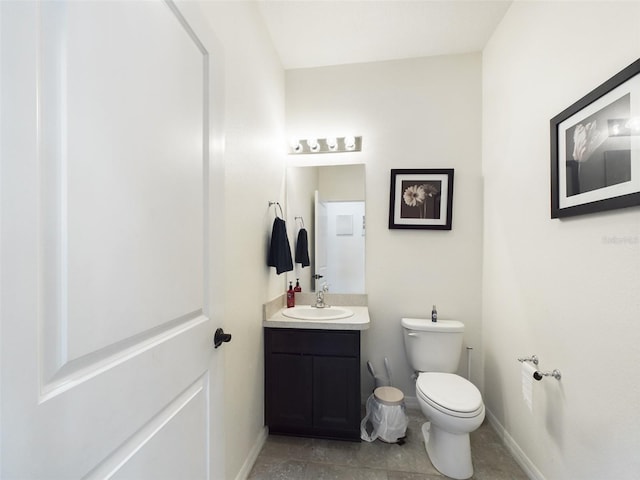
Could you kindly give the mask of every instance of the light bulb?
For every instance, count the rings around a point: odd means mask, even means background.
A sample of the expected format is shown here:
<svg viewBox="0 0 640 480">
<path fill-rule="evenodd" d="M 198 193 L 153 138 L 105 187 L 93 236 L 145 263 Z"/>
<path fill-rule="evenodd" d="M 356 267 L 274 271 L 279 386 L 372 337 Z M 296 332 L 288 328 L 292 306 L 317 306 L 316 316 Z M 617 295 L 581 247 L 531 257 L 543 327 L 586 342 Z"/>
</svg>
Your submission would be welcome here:
<svg viewBox="0 0 640 480">
<path fill-rule="evenodd" d="M 338 147 L 337 138 L 335 137 L 328 137 L 326 140 L 327 146 L 330 151 L 336 151 Z"/>
<path fill-rule="evenodd" d="M 302 145 L 298 139 L 294 138 L 295 139 L 291 139 L 290 144 L 290 148 L 296 153 L 301 153 L 303 149 Z"/>
<path fill-rule="evenodd" d="M 633 131 L 640 131 L 640 117 L 631 117 L 625 125 L 625 127 Z"/>
<path fill-rule="evenodd" d="M 307 143 L 311 152 L 318 152 L 320 148 L 320 146 L 317 140 L 318 139 L 309 139 L 308 138 Z"/>
<path fill-rule="evenodd" d="M 354 150 L 356 146 L 356 141 L 355 137 L 351 136 L 348 136 L 344 138 L 345 148 L 348 150 Z"/>
</svg>

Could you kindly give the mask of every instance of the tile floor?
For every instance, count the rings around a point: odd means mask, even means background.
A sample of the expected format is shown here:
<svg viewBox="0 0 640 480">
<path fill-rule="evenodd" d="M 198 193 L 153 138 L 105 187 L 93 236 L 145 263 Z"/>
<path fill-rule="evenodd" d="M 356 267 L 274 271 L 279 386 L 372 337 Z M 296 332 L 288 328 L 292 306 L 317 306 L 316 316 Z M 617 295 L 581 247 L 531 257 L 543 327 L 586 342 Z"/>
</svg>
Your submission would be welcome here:
<svg viewBox="0 0 640 480">
<path fill-rule="evenodd" d="M 419 411 L 408 410 L 409 424 L 406 443 L 402 445 L 388 444 L 380 441 L 359 443 L 272 435 L 268 438 L 247 480 L 417 480 L 443 480 L 447 479 L 433 467 L 426 454 L 420 428 L 425 419 Z M 527 480 L 526 475 L 511 456 L 486 419 L 484 424 L 471 435 L 471 443 L 475 480 Z"/>
</svg>

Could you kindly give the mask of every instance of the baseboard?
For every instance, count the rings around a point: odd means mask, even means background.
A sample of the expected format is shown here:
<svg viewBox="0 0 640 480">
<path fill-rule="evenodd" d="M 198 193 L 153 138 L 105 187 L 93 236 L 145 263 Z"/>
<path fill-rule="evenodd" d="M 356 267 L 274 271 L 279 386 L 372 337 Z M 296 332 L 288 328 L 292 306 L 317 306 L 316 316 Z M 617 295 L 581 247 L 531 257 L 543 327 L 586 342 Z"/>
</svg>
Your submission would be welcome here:
<svg viewBox="0 0 640 480">
<path fill-rule="evenodd" d="M 546 480 L 543 475 L 526 455 L 516 442 L 492 413 L 488 410 L 486 410 L 486 416 L 489 422 L 503 442 L 506 447 L 519 465 L 524 471 L 527 476 L 532 480 Z"/>
<path fill-rule="evenodd" d="M 257 438 L 255 443 L 245 461 L 242 467 L 236 476 L 234 480 L 246 480 L 248 477 L 254 465 L 256 460 L 262 449 L 267 439 L 268 435 L 268 427 L 265 426 L 260 432 Z"/>
</svg>

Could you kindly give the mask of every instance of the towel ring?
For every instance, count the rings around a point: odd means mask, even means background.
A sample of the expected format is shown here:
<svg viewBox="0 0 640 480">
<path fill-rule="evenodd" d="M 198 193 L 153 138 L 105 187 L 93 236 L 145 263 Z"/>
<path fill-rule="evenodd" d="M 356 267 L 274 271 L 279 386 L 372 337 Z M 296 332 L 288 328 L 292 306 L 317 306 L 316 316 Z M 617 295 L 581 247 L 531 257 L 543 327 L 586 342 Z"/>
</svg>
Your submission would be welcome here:
<svg viewBox="0 0 640 480">
<path fill-rule="evenodd" d="M 280 217 L 278 218 L 284 219 L 284 216 L 282 208 L 278 201 L 269 201 L 269 206 L 271 206 L 275 205 L 280 211 Z M 275 212 L 277 218 L 278 214 L 277 209 Z"/>
<path fill-rule="evenodd" d="M 301 227 L 304 228 L 305 228 L 303 217 L 299 216 L 294 217 L 295 219 L 296 220 L 300 220 L 301 224 Z"/>
</svg>

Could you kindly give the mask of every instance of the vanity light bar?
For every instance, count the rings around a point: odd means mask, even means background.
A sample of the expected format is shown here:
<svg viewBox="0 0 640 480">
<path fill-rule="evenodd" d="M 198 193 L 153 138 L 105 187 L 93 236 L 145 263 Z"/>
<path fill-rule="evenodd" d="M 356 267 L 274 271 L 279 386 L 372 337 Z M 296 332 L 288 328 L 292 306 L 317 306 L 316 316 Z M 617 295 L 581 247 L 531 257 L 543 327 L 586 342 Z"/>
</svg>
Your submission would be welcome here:
<svg viewBox="0 0 640 480">
<path fill-rule="evenodd" d="M 362 137 L 348 136 L 344 137 L 312 138 L 308 139 L 294 139 L 289 146 L 289 154 L 304 154 L 327 153 L 340 153 L 361 151 L 362 145 Z"/>
</svg>

